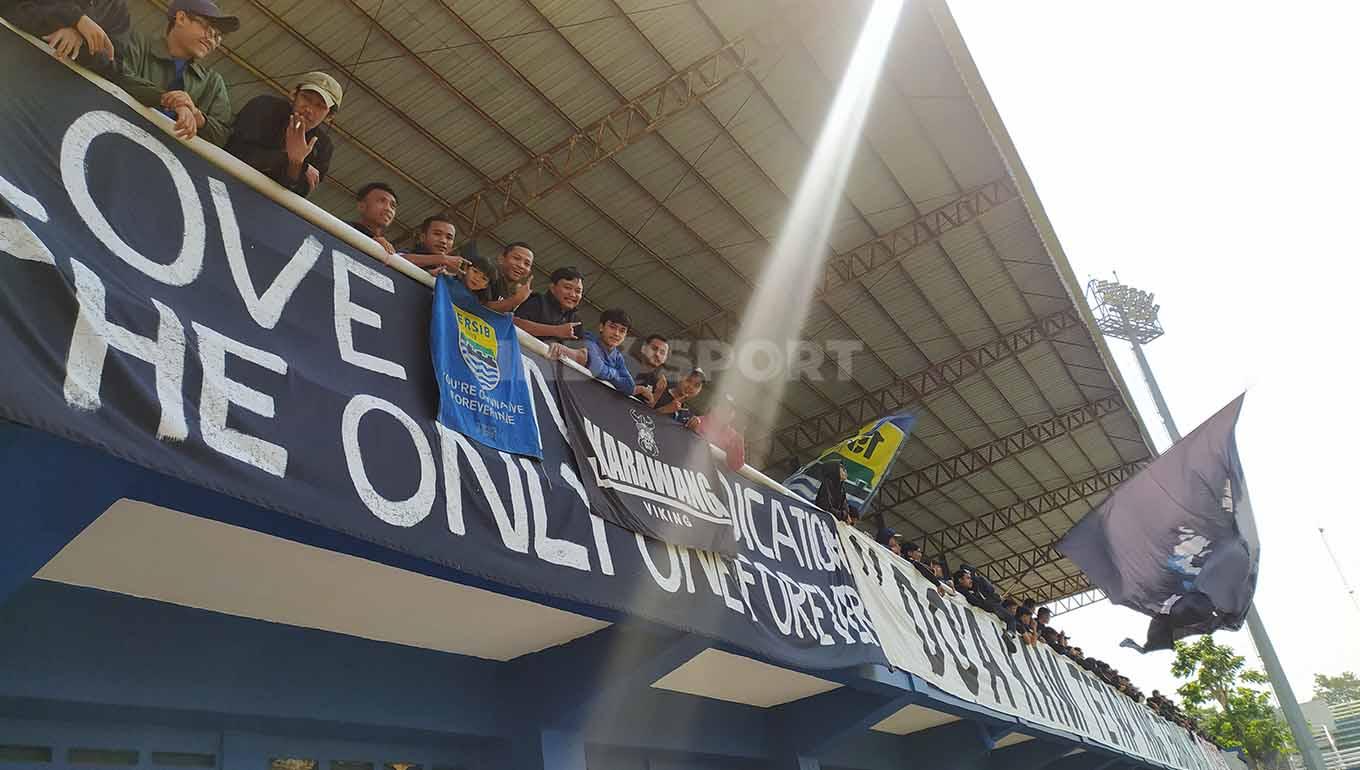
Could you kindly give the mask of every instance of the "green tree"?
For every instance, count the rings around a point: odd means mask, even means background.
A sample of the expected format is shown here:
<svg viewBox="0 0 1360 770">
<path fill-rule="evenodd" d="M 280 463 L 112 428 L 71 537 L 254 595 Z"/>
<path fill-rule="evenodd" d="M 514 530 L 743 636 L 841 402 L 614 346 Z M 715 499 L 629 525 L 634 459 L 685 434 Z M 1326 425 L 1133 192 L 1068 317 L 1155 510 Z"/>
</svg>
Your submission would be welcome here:
<svg viewBox="0 0 1360 770">
<path fill-rule="evenodd" d="M 1224 749 L 1242 749 L 1250 765 L 1258 770 L 1276 766 L 1294 746 L 1287 726 L 1276 714 L 1268 692 L 1257 688 L 1269 681 L 1263 673 L 1245 667 L 1245 658 L 1235 654 L 1230 646 L 1216 644 L 1208 634 L 1191 643 L 1176 642 L 1172 674 L 1178 678 L 1191 680 L 1178 687 L 1186 713 L 1196 719 L 1201 730 Z"/>
<path fill-rule="evenodd" d="M 1347 671 L 1338 676 L 1330 677 L 1320 674 L 1315 675 L 1314 692 L 1314 698 L 1320 698 L 1333 705 L 1356 701 L 1360 701 L 1360 681 L 1353 672 Z"/>
</svg>

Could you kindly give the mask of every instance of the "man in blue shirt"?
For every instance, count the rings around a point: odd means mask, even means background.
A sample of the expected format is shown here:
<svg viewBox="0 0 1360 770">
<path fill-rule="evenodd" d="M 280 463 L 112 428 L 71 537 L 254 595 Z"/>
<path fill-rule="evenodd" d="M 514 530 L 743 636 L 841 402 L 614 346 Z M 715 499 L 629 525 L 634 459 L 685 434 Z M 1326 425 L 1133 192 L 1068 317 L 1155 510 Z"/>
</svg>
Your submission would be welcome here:
<svg viewBox="0 0 1360 770">
<path fill-rule="evenodd" d="M 570 358 L 588 369 L 594 377 L 608 383 L 622 393 L 632 395 L 634 388 L 634 380 L 628 368 L 626 359 L 621 349 L 631 327 L 631 320 L 623 309 L 614 308 L 605 311 L 601 314 L 598 334 L 585 332 L 586 348 L 575 350 L 554 342 L 549 349 L 549 358 Z"/>
</svg>

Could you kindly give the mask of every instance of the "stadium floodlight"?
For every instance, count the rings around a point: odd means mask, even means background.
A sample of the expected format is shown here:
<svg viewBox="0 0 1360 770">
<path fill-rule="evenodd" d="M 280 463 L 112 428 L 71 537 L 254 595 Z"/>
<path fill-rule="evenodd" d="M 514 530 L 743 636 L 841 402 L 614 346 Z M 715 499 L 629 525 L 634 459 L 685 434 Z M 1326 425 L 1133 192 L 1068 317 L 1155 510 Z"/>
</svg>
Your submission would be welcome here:
<svg viewBox="0 0 1360 770">
<path fill-rule="evenodd" d="M 1158 318 L 1160 306 L 1155 303 L 1155 295 L 1114 281 L 1092 280 L 1088 285 L 1088 295 L 1100 330 L 1107 336 L 1125 340 L 1137 345 L 1147 344 L 1164 334 Z"/>
</svg>

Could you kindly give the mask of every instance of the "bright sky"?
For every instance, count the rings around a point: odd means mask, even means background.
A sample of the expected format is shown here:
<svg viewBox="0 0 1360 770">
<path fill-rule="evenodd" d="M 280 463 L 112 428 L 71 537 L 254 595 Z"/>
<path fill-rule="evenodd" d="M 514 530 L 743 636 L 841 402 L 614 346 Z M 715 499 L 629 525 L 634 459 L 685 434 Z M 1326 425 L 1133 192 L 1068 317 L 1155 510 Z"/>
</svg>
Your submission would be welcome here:
<svg viewBox="0 0 1360 770">
<path fill-rule="evenodd" d="M 1111 276 L 1156 294 L 1166 335 L 1145 349 L 1183 435 L 1243 390 L 1249 391 L 1237 435 L 1264 548 L 1256 602 L 1298 698 L 1310 699 L 1314 673 L 1360 672 L 1360 616 L 1318 534 L 1323 527 L 1351 585 L 1360 591 L 1360 515 L 1349 488 L 1356 475 L 1360 421 L 1353 398 L 1360 370 L 1356 320 L 1360 315 L 1360 252 L 1355 231 L 1360 194 L 1360 153 L 1357 149 L 1360 2 L 1300 0 L 1287 4 L 1227 2 L 1091 2 L 1087 0 L 948 0 L 956 19 L 1080 280 Z M 1147 618 L 1104 601 L 1055 620 L 1084 648 L 1127 674 L 1145 690 L 1175 691 L 1170 652 L 1143 657 L 1115 646 L 1125 635 L 1143 639 Z M 1150 431 L 1164 448 L 1167 440 L 1127 344 L 1110 341 Z M 1260 667 L 1246 631 L 1219 635 Z"/>
</svg>

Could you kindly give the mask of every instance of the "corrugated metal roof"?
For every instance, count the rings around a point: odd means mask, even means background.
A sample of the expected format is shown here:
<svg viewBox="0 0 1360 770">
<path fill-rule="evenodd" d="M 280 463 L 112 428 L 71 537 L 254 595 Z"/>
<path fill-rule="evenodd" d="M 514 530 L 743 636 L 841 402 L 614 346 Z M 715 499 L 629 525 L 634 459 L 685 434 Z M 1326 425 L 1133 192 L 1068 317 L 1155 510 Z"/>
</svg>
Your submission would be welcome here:
<svg viewBox="0 0 1360 770">
<path fill-rule="evenodd" d="M 839 2 L 831 11 L 808 0 L 666 3 L 638 0 L 223 0 L 244 22 L 210 63 L 225 74 L 238 107 L 256 95 L 290 90 L 296 74 L 326 69 L 346 86 L 344 107 L 335 120 L 336 151 L 329 178 L 312 198 L 344 220 L 353 217 L 353 190 L 374 179 L 389 181 L 400 193 L 399 232 L 465 197 L 739 37 L 755 63 L 705 98 L 479 237 L 484 252 L 512 239 L 533 242 L 538 268 L 575 265 L 586 274 L 588 308 L 626 307 L 640 330 L 690 338 L 700 323 L 740 311 L 782 223 L 870 2 Z M 786 390 L 776 424 L 748 426 L 752 458 L 761 458 L 773 430 L 822 417 L 962 353 L 983 348 L 1073 308 L 1062 257 L 1050 253 L 1032 215 L 1037 202 L 1022 194 L 815 299 L 803 334 L 808 341 L 855 340 L 863 346 L 844 368 L 828 361 Z M 905 6 L 832 229 L 831 248 L 844 253 L 1008 173 L 1008 162 L 953 58 L 940 0 Z M 895 477 L 1006 441 L 1005 437 L 1122 391 L 1087 330 L 1079 326 L 1016 343 L 1021 349 L 935 386 L 912 407 L 918 414 L 916 433 L 899 460 Z M 1025 448 L 1001 451 L 991 466 L 960 474 L 916 497 L 899 497 L 884 519 L 908 537 L 919 537 L 1149 455 L 1140 424 L 1127 406 Z M 949 558 L 979 565 L 1022 556 L 1053 543 L 1088 507 L 1079 500 L 957 549 Z M 1002 586 L 1044 595 L 1048 584 L 1076 573 L 1066 560 L 1040 563 Z M 154 0 L 133 0 L 135 23 L 153 31 L 164 16 Z M 808 459 L 816 447 L 798 445 L 797 459 Z"/>
</svg>

